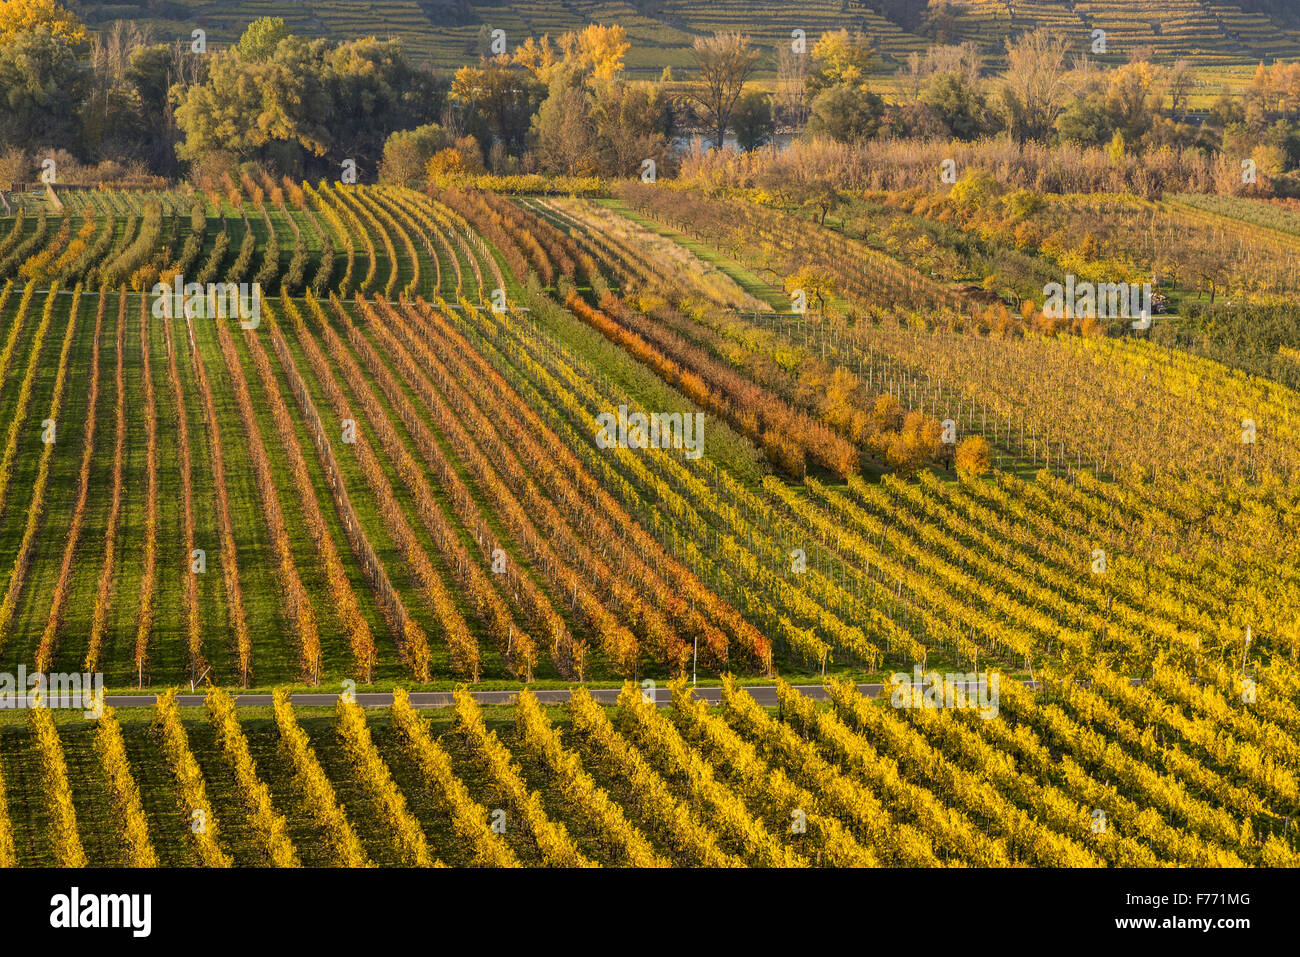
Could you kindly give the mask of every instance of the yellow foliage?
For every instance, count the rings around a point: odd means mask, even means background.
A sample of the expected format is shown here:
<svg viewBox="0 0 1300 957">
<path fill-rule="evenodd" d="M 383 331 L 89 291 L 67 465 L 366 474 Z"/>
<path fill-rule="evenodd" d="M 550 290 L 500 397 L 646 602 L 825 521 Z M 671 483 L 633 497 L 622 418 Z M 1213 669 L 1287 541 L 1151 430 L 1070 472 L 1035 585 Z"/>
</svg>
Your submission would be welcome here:
<svg viewBox="0 0 1300 957">
<path fill-rule="evenodd" d="M 988 472 L 991 467 L 991 448 L 987 440 L 981 436 L 969 436 L 958 445 L 955 455 L 955 465 L 958 475 L 964 479 L 973 478 Z"/>
<path fill-rule="evenodd" d="M 597 24 L 591 24 L 578 34 L 565 34 L 560 41 L 566 57 L 577 62 L 583 69 L 591 72 L 597 79 L 610 80 L 623 69 L 623 58 L 630 46 L 624 28 L 618 25 L 608 27 Z"/>
<path fill-rule="evenodd" d="M 561 68 L 571 68 L 583 75 L 590 75 L 599 80 L 610 81 L 624 68 L 624 56 L 630 47 L 624 27 L 618 25 L 610 26 L 591 24 L 580 31 L 566 33 L 560 37 L 557 48 L 546 34 L 538 40 L 531 37 L 518 47 L 512 57 L 514 63 L 527 69 L 547 85 Z"/>
<path fill-rule="evenodd" d="M 865 86 L 865 81 L 870 71 L 873 56 L 869 39 L 858 33 L 850 34 L 846 28 L 838 31 L 823 33 L 814 46 L 811 57 L 821 65 L 821 71 L 828 85 L 846 83 Z"/>
<path fill-rule="evenodd" d="M 0 0 L 0 43 L 19 32 L 39 27 L 47 27 L 54 36 L 61 38 L 74 45 L 82 43 L 86 38 L 86 28 L 75 15 L 54 0 Z"/>
</svg>

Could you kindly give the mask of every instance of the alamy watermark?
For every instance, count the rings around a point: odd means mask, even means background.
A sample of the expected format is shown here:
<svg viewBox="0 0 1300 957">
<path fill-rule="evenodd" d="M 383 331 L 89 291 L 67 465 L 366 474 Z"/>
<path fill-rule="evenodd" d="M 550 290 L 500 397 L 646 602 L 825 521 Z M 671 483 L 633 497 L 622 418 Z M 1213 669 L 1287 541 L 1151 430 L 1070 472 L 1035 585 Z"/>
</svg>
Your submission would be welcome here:
<svg viewBox="0 0 1300 957">
<path fill-rule="evenodd" d="M 1133 319 L 1133 328 L 1149 328 L 1151 320 L 1153 295 L 1151 283 L 1106 283 L 1078 282 L 1073 274 L 1067 274 L 1065 283 L 1051 282 L 1043 287 L 1044 302 L 1043 314 L 1050 319 Z"/>
<path fill-rule="evenodd" d="M 102 673 L 28 673 L 24 665 L 19 665 L 17 673 L 0 672 L 0 709 L 16 709 L 28 707 L 45 707 L 55 709 L 82 709 L 87 719 L 97 719 L 102 716 L 104 705 L 104 677 Z"/>
<path fill-rule="evenodd" d="M 50 898 L 50 926 L 55 929 L 129 929 L 135 938 L 149 938 L 151 930 L 152 895 L 147 893 L 98 894 L 82 892 L 79 887 L 73 886 L 67 894 L 56 894 Z"/>
<path fill-rule="evenodd" d="M 171 285 L 163 282 L 156 283 L 151 291 L 154 297 L 152 312 L 153 318 L 213 318 L 217 319 L 238 318 L 243 329 L 256 329 L 260 323 L 261 303 L 260 283 L 185 283 L 182 276 L 177 275 Z"/>
<path fill-rule="evenodd" d="M 893 673 L 890 678 L 891 692 L 890 704 L 895 708 L 939 708 L 976 710 L 981 718 L 990 719 L 997 716 L 999 708 L 999 674 L 995 672 L 943 673 L 932 671 L 923 673 L 920 665 L 915 665 L 911 675 L 904 672 Z"/>
<path fill-rule="evenodd" d="M 684 450 L 686 459 L 699 459 L 703 453 L 704 429 L 704 413 L 654 412 L 649 414 L 638 412 L 629 413 L 626 405 L 620 404 L 616 412 L 603 412 L 596 416 L 596 422 L 599 427 L 596 438 L 597 448 L 660 449 Z"/>
</svg>

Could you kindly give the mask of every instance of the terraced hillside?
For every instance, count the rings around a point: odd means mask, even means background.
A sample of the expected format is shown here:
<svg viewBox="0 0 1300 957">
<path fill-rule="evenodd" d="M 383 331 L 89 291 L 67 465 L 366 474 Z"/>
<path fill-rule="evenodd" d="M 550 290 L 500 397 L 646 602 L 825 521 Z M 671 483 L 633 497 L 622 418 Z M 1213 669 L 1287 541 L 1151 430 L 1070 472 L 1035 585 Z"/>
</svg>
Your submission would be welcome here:
<svg viewBox="0 0 1300 957">
<path fill-rule="evenodd" d="M 842 27 L 870 34 L 887 61 L 899 62 L 938 39 L 948 41 L 973 40 L 994 57 L 1001 56 L 1005 37 L 1044 26 L 1076 38 L 1079 52 L 1089 48 L 1094 28 L 1107 31 L 1110 57 L 1123 62 L 1132 46 L 1152 46 L 1161 58 L 1187 57 L 1204 66 L 1254 63 L 1288 55 L 1300 37 L 1300 19 L 1288 4 L 1221 0 L 1096 0 L 1092 2 L 1057 0 L 953 0 L 950 20 L 939 27 L 923 27 L 926 2 L 813 0 L 793 11 L 787 3 L 723 0 L 703 5 L 695 0 L 654 0 L 642 4 L 613 0 L 530 0 L 526 3 L 484 3 L 473 0 L 310 0 L 297 4 L 274 0 L 244 0 L 236 4 L 207 0 L 181 0 L 161 6 L 143 3 L 104 3 L 84 0 L 74 6 L 92 26 L 126 18 L 150 25 L 158 36 L 187 36 L 196 25 L 205 28 L 216 42 L 233 42 L 250 20 L 260 16 L 282 16 L 297 35 L 339 38 L 364 35 L 399 36 L 437 67 L 452 69 L 476 58 L 485 47 L 486 30 L 504 29 L 511 43 L 546 33 L 556 36 L 593 22 L 622 24 L 633 44 L 625 60 L 631 74 L 658 75 L 666 65 L 678 69 L 693 65 L 689 50 L 693 37 L 717 30 L 742 30 L 769 51 L 789 42 L 792 29 L 803 29 L 810 38 Z M 776 59 L 769 55 L 765 66 L 774 71 Z"/>
</svg>

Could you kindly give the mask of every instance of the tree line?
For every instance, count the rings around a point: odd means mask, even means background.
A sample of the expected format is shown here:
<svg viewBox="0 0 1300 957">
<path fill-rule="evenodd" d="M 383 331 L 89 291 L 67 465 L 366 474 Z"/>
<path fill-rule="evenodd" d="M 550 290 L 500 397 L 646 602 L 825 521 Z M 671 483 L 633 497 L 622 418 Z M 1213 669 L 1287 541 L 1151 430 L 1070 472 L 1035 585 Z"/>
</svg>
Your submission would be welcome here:
<svg viewBox="0 0 1300 957">
<path fill-rule="evenodd" d="M 553 38 L 528 38 L 510 50 L 484 30 L 479 59 L 447 76 L 415 62 L 399 40 L 366 37 L 340 43 L 295 36 L 281 18 L 255 19 L 232 46 L 209 45 L 202 34 L 158 43 L 140 26 L 119 23 L 94 34 L 56 0 L 0 0 L 0 186 L 31 182 L 51 158 L 60 183 L 189 178 L 204 186 L 217 185 L 247 162 L 297 178 L 338 177 L 343 171 L 410 185 L 479 173 L 625 177 L 643 173 L 651 159 L 656 173 L 671 173 L 691 136 L 709 147 L 753 151 L 781 133 L 859 146 L 877 139 L 1003 140 L 1071 148 L 1105 148 L 1118 158 L 1172 148 L 1250 159 L 1258 176 L 1276 186 L 1300 166 L 1300 64 L 1261 65 L 1242 97 L 1225 92 L 1200 112 L 1190 108 L 1199 77 L 1189 63 L 1155 64 L 1149 50 L 1134 48 L 1126 64 L 1107 69 L 1072 51 L 1071 39 L 1060 32 L 1039 31 L 1006 39 L 1006 69 L 994 73 L 975 44 L 943 45 L 912 55 L 894 75 L 890 101 L 883 96 L 882 67 L 870 37 L 842 30 L 793 41 L 778 54 L 775 87 L 768 93 L 754 83 L 760 51 L 747 36 L 729 32 L 694 38 L 694 73 L 680 81 L 666 68 L 658 81 L 628 81 L 623 69 L 630 43 L 622 26 L 597 24 Z"/>
</svg>

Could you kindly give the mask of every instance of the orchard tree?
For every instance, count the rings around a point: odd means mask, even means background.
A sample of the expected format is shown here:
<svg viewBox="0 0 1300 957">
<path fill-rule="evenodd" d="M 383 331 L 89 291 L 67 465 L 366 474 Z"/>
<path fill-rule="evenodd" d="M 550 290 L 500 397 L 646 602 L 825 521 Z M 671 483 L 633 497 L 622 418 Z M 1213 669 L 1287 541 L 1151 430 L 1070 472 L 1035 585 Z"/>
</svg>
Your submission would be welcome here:
<svg viewBox="0 0 1300 957">
<path fill-rule="evenodd" d="M 785 283 L 786 290 L 793 296 L 797 292 L 802 292 L 807 299 L 817 301 L 820 314 L 824 317 L 829 300 L 837 293 L 837 285 L 834 275 L 823 267 L 808 265 L 786 278 Z"/>
</svg>

